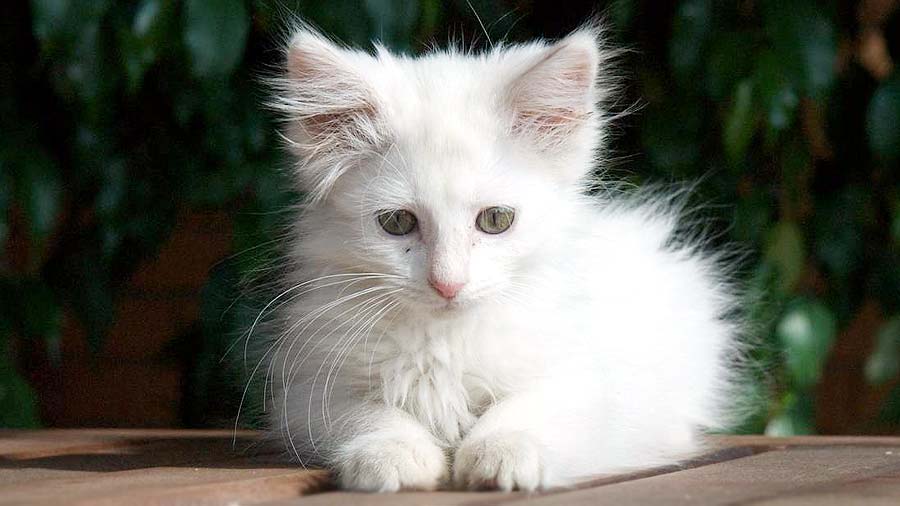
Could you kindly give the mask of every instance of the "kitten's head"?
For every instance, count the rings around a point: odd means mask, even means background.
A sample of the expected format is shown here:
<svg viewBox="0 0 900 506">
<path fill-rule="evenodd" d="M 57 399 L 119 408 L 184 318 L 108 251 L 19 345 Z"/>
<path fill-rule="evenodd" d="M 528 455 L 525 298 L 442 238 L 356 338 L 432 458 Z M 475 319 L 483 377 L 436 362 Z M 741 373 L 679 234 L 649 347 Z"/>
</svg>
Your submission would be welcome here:
<svg viewBox="0 0 900 506">
<path fill-rule="evenodd" d="M 274 105 L 286 115 L 289 149 L 297 156 L 296 177 L 310 199 L 299 245 L 304 261 L 338 272 L 374 272 L 398 276 L 388 280 L 408 302 L 436 309 L 463 307 L 484 298 L 513 294 L 523 285 L 549 243 L 560 240 L 574 221 L 575 203 L 593 169 L 596 154 L 602 142 L 603 118 L 597 108 L 607 88 L 598 77 L 605 53 L 598 48 L 598 29 L 582 29 L 557 42 L 500 47 L 484 53 L 437 52 L 416 58 L 395 55 L 378 46 L 375 55 L 341 47 L 305 27 L 295 34 L 287 49 L 285 78 L 280 79 Z"/>
</svg>

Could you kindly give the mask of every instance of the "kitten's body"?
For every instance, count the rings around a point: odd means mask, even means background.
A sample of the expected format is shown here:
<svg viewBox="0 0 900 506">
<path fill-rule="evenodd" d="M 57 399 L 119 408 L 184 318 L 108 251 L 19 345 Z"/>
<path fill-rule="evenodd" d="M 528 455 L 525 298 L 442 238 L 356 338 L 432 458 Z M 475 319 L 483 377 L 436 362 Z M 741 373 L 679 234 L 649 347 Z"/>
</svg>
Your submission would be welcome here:
<svg viewBox="0 0 900 506">
<path fill-rule="evenodd" d="M 735 301 L 715 262 L 675 236 L 677 220 L 672 207 L 647 198 L 586 197 L 583 191 L 602 139 L 603 121 L 595 106 L 604 96 L 595 79 L 601 58 L 593 31 L 578 32 L 552 47 L 541 43 L 498 50 L 479 56 L 438 53 L 422 59 L 399 58 L 381 51 L 377 57 L 336 48 L 315 34 L 302 30 L 292 41 L 278 105 L 291 116 L 288 136 L 301 162 L 297 171 L 302 186 L 315 195 L 299 218 L 293 255 L 299 266 L 278 302 L 282 330 L 271 348 L 273 423 L 300 459 L 333 467 L 345 487 L 370 490 L 437 487 L 451 477 L 461 486 L 533 489 L 567 484 L 594 475 L 674 462 L 698 451 L 702 430 L 721 427 L 726 421 L 732 377 L 727 368 L 736 348 L 737 325 L 725 318 Z M 485 234 L 474 227 L 479 209 L 500 204 L 516 209 L 514 225 L 503 234 Z M 419 218 L 417 230 L 400 238 L 383 233 L 374 217 L 380 210 L 409 209 Z M 437 294 L 435 279 L 454 282 L 463 289 L 450 300 Z"/>
</svg>

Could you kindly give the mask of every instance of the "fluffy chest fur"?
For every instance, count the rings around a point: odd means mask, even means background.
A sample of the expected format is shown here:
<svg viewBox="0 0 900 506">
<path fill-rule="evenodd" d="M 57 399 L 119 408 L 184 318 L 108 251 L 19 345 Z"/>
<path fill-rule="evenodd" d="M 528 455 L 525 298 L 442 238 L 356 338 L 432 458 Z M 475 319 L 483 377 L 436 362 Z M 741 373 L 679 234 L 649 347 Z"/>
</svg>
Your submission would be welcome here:
<svg viewBox="0 0 900 506">
<path fill-rule="evenodd" d="M 426 426 L 449 447 L 456 445 L 488 407 L 543 373 L 547 357 L 539 352 L 542 347 L 537 343 L 536 330 L 523 328 L 520 321 L 496 314 L 497 308 L 484 308 L 465 317 L 411 318 L 390 322 L 389 327 L 372 333 L 384 332 L 384 336 L 371 350 L 363 346 L 355 360 L 355 369 L 346 373 L 355 376 L 355 388 L 361 390 L 361 395 L 409 413 Z"/>
</svg>

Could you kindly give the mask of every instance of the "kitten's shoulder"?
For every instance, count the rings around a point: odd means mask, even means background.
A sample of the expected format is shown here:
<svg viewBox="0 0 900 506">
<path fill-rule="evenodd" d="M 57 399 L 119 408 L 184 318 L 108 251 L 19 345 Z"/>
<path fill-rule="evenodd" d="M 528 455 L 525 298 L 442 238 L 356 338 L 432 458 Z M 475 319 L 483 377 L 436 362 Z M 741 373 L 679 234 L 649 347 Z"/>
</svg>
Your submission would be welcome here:
<svg viewBox="0 0 900 506">
<path fill-rule="evenodd" d="M 614 194 L 590 197 L 582 203 L 591 239 L 604 241 L 608 245 L 617 245 L 658 249 L 663 248 L 677 232 L 683 207 L 682 203 L 676 199 L 674 195 L 648 189 L 629 193 Z"/>
</svg>

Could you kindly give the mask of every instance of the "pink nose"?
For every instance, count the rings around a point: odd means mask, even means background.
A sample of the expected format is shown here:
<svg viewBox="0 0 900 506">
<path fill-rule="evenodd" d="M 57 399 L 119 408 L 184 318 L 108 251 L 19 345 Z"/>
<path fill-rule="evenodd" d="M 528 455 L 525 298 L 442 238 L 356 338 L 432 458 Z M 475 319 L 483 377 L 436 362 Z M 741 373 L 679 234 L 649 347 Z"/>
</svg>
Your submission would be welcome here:
<svg viewBox="0 0 900 506">
<path fill-rule="evenodd" d="M 436 281 L 432 279 L 429 279 L 429 284 L 443 297 L 447 299 L 453 299 L 463 287 L 465 283 L 458 283 L 448 282 L 448 283 Z"/>
</svg>

